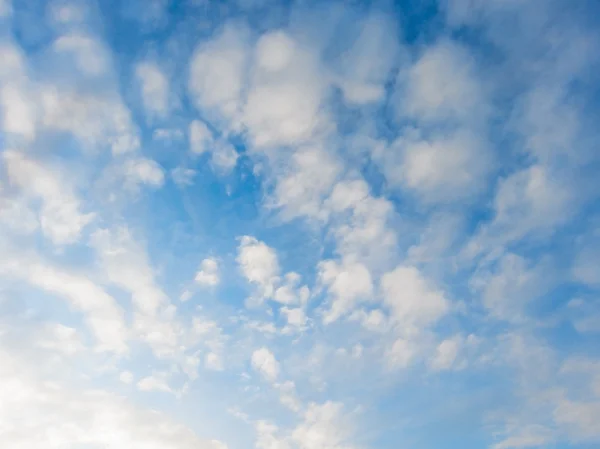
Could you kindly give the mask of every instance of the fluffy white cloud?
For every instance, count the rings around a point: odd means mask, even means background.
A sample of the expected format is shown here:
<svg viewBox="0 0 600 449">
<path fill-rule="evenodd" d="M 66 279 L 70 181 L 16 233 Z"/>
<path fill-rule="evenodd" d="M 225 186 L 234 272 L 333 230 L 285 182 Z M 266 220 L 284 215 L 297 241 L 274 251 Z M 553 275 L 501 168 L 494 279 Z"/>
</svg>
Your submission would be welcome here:
<svg viewBox="0 0 600 449">
<path fill-rule="evenodd" d="M 163 186 L 164 181 L 164 172 L 160 165 L 153 160 L 141 157 L 129 159 L 123 164 L 123 174 L 125 178 L 125 181 L 129 187 L 135 189 L 144 184 L 155 188 Z"/>
<path fill-rule="evenodd" d="M 110 61 L 106 50 L 103 45 L 92 37 L 81 33 L 74 33 L 61 36 L 53 43 L 53 50 L 59 54 L 64 53 L 71 54 L 75 60 L 75 65 L 80 72 L 86 75 L 97 76 L 106 74 L 110 67 Z"/>
<path fill-rule="evenodd" d="M 158 65 L 152 62 L 140 62 L 135 69 L 135 74 L 140 86 L 143 104 L 149 115 L 163 116 L 169 111 L 169 81 L 166 75 L 163 73 Z"/>
<path fill-rule="evenodd" d="M 457 336 L 442 341 L 437 347 L 434 356 L 430 362 L 431 369 L 438 371 L 448 370 L 452 368 L 456 361 L 460 351 L 462 342 L 461 336 Z"/>
<path fill-rule="evenodd" d="M 463 120 L 470 118 L 482 119 L 481 115 L 485 113 L 485 103 L 483 99 L 483 93 L 475 73 L 473 59 L 465 48 L 454 42 L 443 40 L 426 49 L 419 59 L 407 71 L 401 70 L 399 76 L 400 84 L 403 88 L 397 100 L 400 114 L 407 114 L 421 120 L 427 121 L 442 120 Z"/>
<path fill-rule="evenodd" d="M 382 169 L 387 179 L 392 185 L 405 187 L 416 192 L 426 201 L 455 201 L 460 200 L 466 196 L 478 193 L 489 170 L 490 160 L 485 142 L 473 134 L 463 131 L 447 135 L 433 136 L 429 139 L 422 139 L 410 135 L 399 138 L 383 156 L 382 163 Z"/>
<path fill-rule="evenodd" d="M 139 141 L 137 129 L 133 125 L 130 112 L 122 103 L 120 99 L 114 92 L 103 93 L 95 93 L 59 90 L 53 86 L 46 86 L 42 88 L 40 99 L 43 116 L 42 123 L 46 128 L 59 132 L 69 133 L 76 137 L 85 148 L 110 147 L 115 155 L 130 152 L 139 148 Z"/>
<path fill-rule="evenodd" d="M 275 284 L 279 279 L 280 268 L 276 252 L 269 246 L 253 237 L 247 236 L 243 236 L 240 241 L 238 252 L 237 261 L 243 274 L 247 280 L 257 286 L 259 295 L 263 298 L 269 298 L 273 296 Z"/>
<path fill-rule="evenodd" d="M 229 24 L 217 35 L 210 41 L 202 43 L 196 48 L 190 63 L 190 70 L 189 87 L 198 107 L 221 118 L 232 120 L 241 110 L 241 97 L 244 86 L 244 79 L 248 56 L 248 34 L 242 26 Z"/>
<path fill-rule="evenodd" d="M 285 316 L 287 321 L 287 325 L 292 329 L 301 329 L 305 327 L 307 322 L 307 318 L 304 310 L 300 308 L 290 308 L 284 307 L 280 309 L 281 313 Z"/>
<path fill-rule="evenodd" d="M 208 352 L 205 357 L 204 364 L 207 369 L 215 371 L 223 371 L 223 362 L 221 356 L 213 352 Z"/>
<path fill-rule="evenodd" d="M 72 243 L 78 240 L 82 231 L 94 218 L 94 214 L 90 213 L 85 214 L 80 211 L 81 207 L 79 199 L 68 185 L 64 183 L 59 174 L 33 160 L 26 158 L 24 154 L 10 150 L 4 152 L 3 157 L 6 165 L 6 169 L 10 183 L 19 188 L 25 196 L 33 200 L 41 200 L 42 202 L 39 212 L 39 218 L 42 231 L 54 244 L 61 245 Z"/>
<path fill-rule="evenodd" d="M 423 276 L 417 268 L 409 266 L 400 266 L 382 276 L 381 289 L 385 305 L 390 309 L 392 317 L 403 332 L 417 331 L 421 328 L 434 324 L 449 311 L 450 305 L 443 292 L 436 287 L 427 279 Z"/>
<path fill-rule="evenodd" d="M 2 123 L 4 132 L 21 136 L 27 140 L 31 140 L 35 137 L 36 128 L 35 124 L 36 118 L 35 108 L 29 94 L 20 86 L 13 84 L 4 84 L 0 90 L 0 102 L 3 112 Z"/>
<path fill-rule="evenodd" d="M 0 71 L 0 104 L 2 108 L 2 128 L 5 133 L 12 134 L 22 137 L 28 142 L 35 137 L 37 116 L 34 101 L 32 97 L 32 86 L 27 77 L 26 60 L 20 49 L 15 45 L 3 41 L 0 45 L 0 56 L 3 61 L 3 67 Z"/>
<path fill-rule="evenodd" d="M 393 343 L 391 347 L 386 350 L 385 357 L 386 363 L 391 368 L 407 368 L 412 362 L 417 354 L 418 348 L 414 343 L 403 338 L 398 338 Z"/>
<path fill-rule="evenodd" d="M 300 304 L 301 305 L 306 305 L 310 295 L 310 291 L 306 285 L 299 287 L 299 284 L 301 280 L 301 276 L 294 272 L 290 272 L 285 274 L 282 281 L 275 291 L 272 299 L 277 302 L 288 305 Z"/>
<path fill-rule="evenodd" d="M 205 123 L 199 120 L 193 120 L 189 127 L 189 139 L 190 149 L 193 154 L 202 154 L 207 152 L 211 154 L 211 162 L 216 171 L 226 175 L 235 168 L 239 156 L 233 145 L 224 138 L 215 138 L 212 132 Z"/>
<path fill-rule="evenodd" d="M 371 267 L 380 268 L 388 262 L 390 252 L 395 246 L 397 240 L 396 235 L 389 224 L 394 212 L 392 203 L 388 199 L 375 197 L 369 192 L 369 186 L 363 179 L 358 180 L 346 180 L 338 182 L 325 203 L 325 207 L 330 215 L 331 233 L 335 236 L 337 244 L 336 252 L 348 260 L 359 261 Z"/>
<path fill-rule="evenodd" d="M 353 446 L 348 442 L 352 436 L 352 424 L 346 415 L 344 416 L 342 403 L 329 401 L 322 404 L 310 403 L 304 414 L 302 422 L 292 431 L 292 439 L 297 444 L 300 449 L 349 449 Z"/>
<path fill-rule="evenodd" d="M 292 145 L 300 145 L 311 140 L 328 125 L 328 118 L 322 111 L 321 101 L 326 85 L 315 55 L 283 31 L 274 31 L 265 34 L 258 40 L 255 51 L 256 64 L 243 112 L 243 123 L 247 129 L 254 146 L 264 148 Z"/>
<path fill-rule="evenodd" d="M 329 294 L 332 298 L 331 307 L 323 314 L 323 323 L 328 324 L 334 322 L 343 316 L 350 313 L 362 301 L 371 299 L 373 288 L 373 284 L 369 270 L 363 264 L 352 262 L 343 262 L 340 264 L 330 260 L 319 263 L 319 278 L 321 283 L 326 286 Z"/>
<path fill-rule="evenodd" d="M 279 363 L 272 352 L 265 347 L 256 350 L 252 353 L 251 360 L 252 367 L 262 375 L 266 379 L 271 382 L 276 381 L 279 375 L 280 369 Z"/>
<path fill-rule="evenodd" d="M 218 285 L 220 280 L 219 273 L 219 269 L 217 260 L 213 258 L 207 258 L 202 261 L 200 265 L 200 269 L 197 273 L 195 277 L 195 281 L 201 285 L 208 286 L 214 286 Z"/>
<path fill-rule="evenodd" d="M 279 428 L 271 423 L 260 419 L 255 425 L 257 436 L 255 445 L 257 449 L 290 449 L 291 447 L 290 443 L 287 438 L 277 435 L 279 432 Z"/>
<path fill-rule="evenodd" d="M 221 140 L 214 143 L 211 158 L 211 162 L 217 172 L 224 174 L 230 173 L 236 166 L 239 156 L 233 145 L 227 141 Z"/>
<path fill-rule="evenodd" d="M 326 213 L 323 209 L 323 203 L 326 196 L 330 192 L 335 180 L 341 171 L 341 164 L 321 147 L 305 147 L 293 152 L 288 170 L 281 174 L 276 185 L 273 199 L 276 206 L 282 209 L 282 216 L 289 220 L 298 217 L 305 217 L 321 219 L 326 218 Z"/>
<path fill-rule="evenodd" d="M 191 153 L 200 154 L 211 150 L 211 146 L 213 143 L 213 135 L 212 133 L 205 123 L 199 120 L 193 120 L 189 126 L 189 142 Z"/>
</svg>

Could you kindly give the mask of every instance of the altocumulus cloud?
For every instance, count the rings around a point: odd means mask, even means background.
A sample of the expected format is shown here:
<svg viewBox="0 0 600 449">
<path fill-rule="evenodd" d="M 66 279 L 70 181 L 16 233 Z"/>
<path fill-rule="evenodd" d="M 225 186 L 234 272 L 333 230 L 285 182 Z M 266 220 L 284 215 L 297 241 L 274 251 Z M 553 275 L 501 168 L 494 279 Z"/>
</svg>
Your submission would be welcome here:
<svg viewBox="0 0 600 449">
<path fill-rule="evenodd" d="M 0 447 L 74 449 L 290 449 L 591 448 L 600 444 L 600 241 L 598 122 L 599 8 L 594 2 L 469 0 L 321 2 L 265 0 L 0 1 Z"/>
</svg>

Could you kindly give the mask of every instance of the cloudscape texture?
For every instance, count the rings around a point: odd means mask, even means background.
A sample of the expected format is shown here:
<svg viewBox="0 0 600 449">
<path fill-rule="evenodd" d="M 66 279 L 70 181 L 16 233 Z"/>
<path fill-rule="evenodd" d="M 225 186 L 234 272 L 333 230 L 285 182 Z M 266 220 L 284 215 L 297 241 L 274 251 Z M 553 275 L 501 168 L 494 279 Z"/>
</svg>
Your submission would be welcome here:
<svg viewBox="0 0 600 449">
<path fill-rule="evenodd" d="M 0 0 L 0 449 L 591 449 L 600 447 L 600 16 L 600 3 L 592 0 L 473 0 L 327 1 L 305 0 Z"/>
</svg>

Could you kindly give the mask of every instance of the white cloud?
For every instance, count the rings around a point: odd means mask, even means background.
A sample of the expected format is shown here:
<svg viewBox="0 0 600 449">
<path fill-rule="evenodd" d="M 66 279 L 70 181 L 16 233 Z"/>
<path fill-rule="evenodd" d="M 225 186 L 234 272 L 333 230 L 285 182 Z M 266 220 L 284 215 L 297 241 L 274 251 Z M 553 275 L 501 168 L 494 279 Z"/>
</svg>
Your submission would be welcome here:
<svg viewBox="0 0 600 449">
<path fill-rule="evenodd" d="M 454 42 L 443 40 L 428 48 L 408 71 L 400 71 L 399 80 L 403 89 L 397 99 L 399 112 L 425 121 L 440 120 L 464 120 L 468 118 L 482 119 L 485 112 L 485 103 L 483 99 L 483 93 L 475 74 L 474 61 L 465 48 Z"/>
<path fill-rule="evenodd" d="M 455 337 L 444 340 L 438 345 L 434 356 L 430 362 L 430 366 L 432 370 L 437 371 L 449 370 L 454 366 L 460 351 L 462 343 L 460 336 Z"/>
<path fill-rule="evenodd" d="M 575 258 L 572 269 L 572 275 L 577 281 L 592 287 L 598 287 L 600 284 L 600 257 L 597 255 L 600 254 L 600 228 L 591 230 L 593 231 L 588 235 L 584 235 L 579 243 L 579 247 L 576 252 Z"/>
<path fill-rule="evenodd" d="M 188 345 L 199 343 L 205 347 L 207 351 L 204 356 L 204 368 L 215 371 L 222 371 L 224 367 L 223 353 L 227 337 L 218 323 L 200 316 L 195 316 L 192 321 L 192 338 Z"/>
<path fill-rule="evenodd" d="M 492 446 L 492 449 L 513 449 L 534 447 L 541 447 L 552 442 L 553 440 L 552 432 L 547 428 L 542 426 L 532 425 L 520 430 L 517 434 L 511 436 Z"/>
<path fill-rule="evenodd" d="M 241 108 L 241 97 L 244 84 L 244 72 L 246 68 L 248 53 L 248 34 L 241 25 L 228 24 L 210 41 L 202 43 L 196 48 L 190 63 L 190 71 L 189 88 L 198 107 L 212 114 L 216 114 L 217 118 L 231 120 L 238 114 Z"/>
<path fill-rule="evenodd" d="M 54 86 L 44 86 L 40 94 L 41 110 L 43 114 L 43 125 L 52 130 L 69 133 L 76 137 L 85 148 L 95 148 L 109 146 L 114 154 L 120 154 L 130 152 L 139 148 L 138 132 L 132 121 L 130 112 L 121 101 L 117 94 L 113 92 L 101 92 L 95 93 L 59 90 Z"/>
<path fill-rule="evenodd" d="M 411 364 L 415 357 L 418 349 L 414 343 L 403 338 L 398 338 L 386 352 L 385 357 L 387 365 L 392 368 L 406 368 Z"/>
<path fill-rule="evenodd" d="M 386 316 L 380 309 L 375 309 L 368 312 L 364 310 L 356 310 L 350 315 L 349 319 L 353 321 L 357 321 L 366 329 L 373 332 L 384 332 L 388 330 L 388 320 Z"/>
<path fill-rule="evenodd" d="M 174 318 L 175 310 L 166 294 L 156 282 L 154 273 L 145 250 L 139 243 L 135 241 L 129 229 L 123 227 L 112 230 L 102 229 L 94 232 L 90 242 L 96 253 L 105 276 L 110 283 L 122 289 L 130 294 L 134 308 L 133 323 L 135 332 L 152 347 L 155 353 L 160 356 L 171 355 L 176 351 L 180 330 L 178 324 Z"/>
<path fill-rule="evenodd" d="M 285 333 L 291 333 L 295 332 L 302 331 L 306 328 L 308 320 L 306 313 L 303 308 L 295 308 L 281 307 L 280 312 L 285 318 L 287 323 L 282 332 Z"/>
<path fill-rule="evenodd" d="M 398 327 L 404 332 L 418 331 L 424 327 L 434 324 L 449 311 L 449 302 L 442 291 L 437 288 L 414 267 L 401 265 L 381 277 L 381 289 L 385 305 L 390 308 L 392 316 Z"/>
<path fill-rule="evenodd" d="M 223 362 L 221 356 L 213 352 L 208 352 L 205 357 L 204 364 L 207 369 L 215 371 L 223 371 Z"/>
<path fill-rule="evenodd" d="M 401 186 L 417 192 L 425 201 L 455 201 L 478 193 L 489 171 L 491 161 L 486 147 L 486 143 L 474 134 L 463 131 L 459 131 L 448 135 L 431 136 L 428 140 L 409 135 L 396 140 L 391 148 L 385 152 L 382 158 L 381 166 L 386 178 L 392 186 Z"/>
<path fill-rule="evenodd" d="M 326 217 L 326 213 L 323 209 L 323 202 L 326 195 L 330 192 L 335 180 L 341 171 L 341 164 L 326 151 L 319 147 L 304 147 L 294 152 L 289 163 L 289 168 L 279 177 L 274 194 L 274 205 L 282 210 L 283 218 L 290 220 L 297 217 L 322 219 Z"/>
<path fill-rule="evenodd" d="M 139 391 L 158 391 L 172 393 L 173 391 L 169 385 L 167 380 L 167 376 L 163 373 L 154 373 L 153 375 L 145 377 L 139 380 L 136 385 Z"/>
<path fill-rule="evenodd" d="M 67 356 L 73 356 L 85 350 L 85 347 L 79 334 L 75 328 L 70 327 L 57 323 L 48 323 L 40 333 L 40 338 L 37 345 L 41 348 L 58 352 Z"/>
<path fill-rule="evenodd" d="M 191 152 L 197 154 L 201 154 L 205 152 L 210 151 L 213 143 L 213 135 L 212 133 L 205 123 L 199 120 L 193 120 L 189 126 L 189 143 Z"/>
<path fill-rule="evenodd" d="M 408 251 L 408 260 L 415 265 L 424 264 L 431 266 L 432 263 L 441 262 L 442 264 L 441 271 L 445 266 L 446 260 L 444 256 L 453 257 L 453 245 L 456 244 L 464 228 L 464 223 L 465 219 L 461 214 L 449 213 L 434 213 L 428 218 L 428 222 L 423 228 L 419 236 L 418 242 L 410 247 Z"/>
<path fill-rule="evenodd" d="M 7 253 L 4 259 L 0 260 L 0 274 L 22 280 L 37 288 L 56 295 L 67 300 L 72 307 L 84 313 L 85 320 L 97 341 L 96 350 L 101 351 L 109 351 L 122 354 L 128 351 L 127 343 L 128 333 L 123 311 L 112 297 L 86 277 L 81 275 L 61 270 L 43 262 L 35 256 L 26 257 L 22 254 Z"/>
<path fill-rule="evenodd" d="M 177 128 L 155 128 L 152 134 L 152 139 L 156 141 L 173 142 L 181 140 L 185 137 L 184 133 L 181 129 Z"/>
<path fill-rule="evenodd" d="M 132 383 L 134 379 L 134 375 L 130 372 L 128 371 L 124 371 L 119 374 L 119 380 L 123 383 L 128 385 Z"/>
<path fill-rule="evenodd" d="M 372 280 L 369 270 L 363 265 L 359 263 L 345 261 L 340 264 L 334 261 L 324 261 L 319 263 L 319 279 L 322 284 L 326 286 L 329 294 L 332 298 L 331 305 L 328 310 L 324 312 L 323 319 L 324 324 L 329 324 L 352 312 L 357 305 L 362 301 L 371 299 L 373 288 Z"/>
<path fill-rule="evenodd" d="M 211 157 L 211 162 L 215 170 L 223 174 L 228 174 L 235 168 L 239 156 L 233 145 L 224 138 L 215 139 L 212 133 L 205 123 L 199 120 L 193 120 L 189 127 L 189 137 L 190 151 L 194 154 L 210 153 Z"/>
<path fill-rule="evenodd" d="M 142 99 L 145 108 L 149 115 L 163 116 L 169 111 L 169 81 L 167 77 L 161 70 L 157 64 L 150 62 L 140 62 L 135 69 L 135 74 L 140 84 Z"/>
<path fill-rule="evenodd" d="M 110 61 L 104 46 L 93 38 L 84 34 L 67 34 L 60 37 L 54 41 L 53 48 L 58 54 L 65 53 L 71 53 L 75 59 L 75 64 L 78 70 L 86 75 L 97 76 L 106 74 L 110 67 Z"/>
<path fill-rule="evenodd" d="M 36 116 L 35 107 L 29 93 L 21 86 L 7 83 L 2 86 L 0 90 L 0 101 L 3 111 L 3 132 L 22 136 L 27 140 L 33 140 L 36 132 Z"/>
<path fill-rule="evenodd" d="M 54 243 L 58 245 L 73 243 L 78 240 L 82 231 L 93 219 L 95 215 L 91 213 L 85 214 L 80 212 L 81 206 L 79 200 L 70 187 L 64 183 L 59 174 L 35 161 L 28 159 L 21 153 L 8 150 L 3 154 L 9 181 L 14 185 L 19 187 L 24 194 L 32 199 L 39 199 L 43 201 L 39 211 L 39 216 L 42 232 Z"/>
<path fill-rule="evenodd" d="M 380 268 L 388 263 L 390 256 L 390 252 L 395 246 L 397 238 L 389 224 L 394 212 L 393 204 L 388 199 L 375 197 L 370 194 L 368 185 L 363 179 L 339 181 L 335 186 L 330 196 L 325 203 L 325 207 L 331 215 L 331 233 L 335 236 L 337 243 L 336 252 L 348 260 L 359 261 L 371 268 Z"/>
<path fill-rule="evenodd" d="M 183 188 L 187 186 L 190 186 L 194 184 L 194 178 L 197 174 L 196 170 L 188 168 L 182 167 L 177 167 L 171 170 L 171 177 L 177 186 Z"/>
<path fill-rule="evenodd" d="M 275 388 L 279 391 L 280 395 L 279 399 L 282 404 L 287 407 L 291 410 L 297 413 L 301 410 L 302 406 L 296 392 L 296 387 L 293 381 L 287 381 L 279 384 L 275 384 Z"/>
<path fill-rule="evenodd" d="M 214 143 L 212 151 L 211 162 L 217 172 L 224 174 L 230 173 L 236 166 L 239 156 L 233 145 L 227 141 L 221 140 Z"/>
<path fill-rule="evenodd" d="M 352 105 L 363 105 L 383 100 L 386 94 L 385 84 L 401 50 L 398 40 L 389 38 L 398 32 L 396 24 L 389 14 L 374 12 L 358 25 L 360 29 L 350 48 L 342 53 L 334 65 L 334 70 L 339 78 L 337 82 L 342 90 L 346 102 Z"/>
<path fill-rule="evenodd" d="M 282 304 L 291 305 L 296 304 L 305 305 L 309 299 L 310 291 L 306 285 L 299 287 L 299 284 L 301 280 L 301 276 L 294 272 L 287 272 L 285 275 L 281 284 L 276 289 L 273 296 L 273 300 Z"/>
<path fill-rule="evenodd" d="M 75 27 L 84 23 L 89 17 L 90 9 L 85 8 L 83 5 L 67 1 L 63 1 L 59 2 L 55 2 L 50 5 L 49 11 L 50 21 L 55 25 L 72 25 Z"/>
<path fill-rule="evenodd" d="M 243 113 L 243 122 L 248 131 L 251 141 L 255 147 L 267 148 L 302 144 L 310 141 L 328 125 L 328 117 L 322 110 L 321 102 L 326 85 L 315 55 L 295 41 L 293 37 L 282 31 L 274 31 L 264 34 L 258 41 L 255 52 L 256 65 L 247 95 Z"/>
<path fill-rule="evenodd" d="M 220 281 L 219 272 L 219 268 L 217 260 L 213 258 L 207 258 L 202 261 L 200 265 L 200 269 L 197 273 L 195 277 L 195 281 L 199 284 L 205 286 L 210 286 L 210 287 L 218 285 Z"/>
<path fill-rule="evenodd" d="M 37 117 L 35 103 L 33 99 L 34 88 L 28 80 L 25 57 L 19 48 L 8 42 L 1 42 L 0 47 L 0 57 L 3 62 L 3 66 L 0 70 L 0 104 L 2 108 L 2 128 L 5 133 L 14 134 L 30 141 L 35 137 Z"/>
<path fill-rule="evenodd" d="M 0 223 L 14 235 L 26 235 L 34 233 L 40 226 L 38 216 L 29 204 L 26 197 L 13 197 L 3 190 L 0 184 Z"/>
<path fill-rule="evenodd" d="M 277 435 L 279 428 L 272 423 L 261 420 L 259 420 L 255 425 L 257 436 L 255 445 L 257 449 L 290 449 L 291 445 L 287 439 Z"/>
<path fill-rule="evenodd" d="M 600 401 L 596 400 L 576 401 L 563 398 L 556 407 L 553 414 L 557 423 L 564 427 L 574 441 L 584 441 L 596 442 L 600 441 L 600 429 L 598 426 L 596 417 L 600 415 Z"/>
<path fill-rule="evenodd" d="M 258 41 L 256 45 L 256 64 L 263 70 L 271 72 L 277 72 L 282 70 L 289 66 L 293 59 L 296 45 L 293 39 L 284 31 L 278 30 L 263 35 Z"/>
<path fill-rule="evenodd" d="M 600 308 L 597 303 L 599 302 L 590 298 L 587 301 L 582 298 L 574 298 L 567 305 L 567 312 L 571 317 L 573 325 L 578 332 L 583 333 L 600 333 Z"/>
<path fill-rule="evenodd" d="M 240 241 L 238 252 L 237 261 L 244 276 L 247 280 L 257 286 L 260 298 L 271 298 L 274 292 L 275 284 L 278 280 L 280 269 L 277 256 L 275 251 L 263 242 L 249 236 L 243 236 Z"/>
<path fill-rule="evenodd" d="M 532 266 L 532 264 L 522 257 L 514 254 L 509 253 L 504 255 L 495 263 L 495 267 L 487 270 L 483 269 L 471 278 L 471 286 L 477 291 L 482 291 L 482 303 L 495 316 L 502 319 L 518 321 L 522 319 L 524 310 L 528 303 L 534 300 L 549 289 L 554 282 L 553 270 L 543 260 Z"/>
<path fill-rule="evenodd" d="M 303 422 L 298 425 L 292 432 L 292 438 L 296 443 L 300 449 L 349 449 L 353 446 L 348 442 L 352 435 L 353 425 L 343 413 L 343 404 L 336 402 L 329 401 L 322 404 L 310 403 L 303 416 Z"/>
<path fill-rule="evenodd" d="M 144 449 L 221 449 L 225 447 L 222 442 L 201 440 L 189 429 L 172 421 L 162 413 L 136 407 L 122 397 L 97 389 L 78 389 L 60 382 L 49 382 L 36 378 L 37 367 L 24 365 L 19 359 L 2 348 L 0 354 L 0 418 L 4 430 L 0 434 L 0 446 L 13 448 L 34 449 L 42 446 L 52 448 L 81 447 L 94 447 Z"/>
<path fill-rule="evenodd" d="M 494 211 L 495 215 L 492 221 L 481 226 L 478 232 L 474 235 L 463 253 L 465 257 L 469 258 L 497 250 L 507 244 L 528 237 L 546 236 L 553 233 L 555 229 L 568 221 L 576 209 L 579 200 L 572 188 L 572 182 L 561 178 L 544 166 L 534 165 L 516 172 L 500 181 L 494 200 Z"/>
<path fill-rule="evenodd" d="M 131 292 L 135 304 L 140 310 L 150 315 L 156 314 L 160 307 L 167 303 L 168 299 L 164 293 L 155 283 L 153 271 L 149 264 L 146 253 L 141 245 L 135 241 L 129 229 L 122 227 L 114 230 L 102 229 L 93 233 L 91 240 L 91 245 L 96 251 L 109 280 L 113 283 Z"/>
<path fill-rule="evenodd" d="M 273 353 L 265 347 L 255 350 L 252 354 L 251 361 L 252 367 L 262 375 L 267 381 L 274 382 L 278 378 L 280 370 L 279 362 L 276 359 Z"/>
<path fill-rule="evenodd" d="M 141 157 L 129 159 L 123 164 L 123 172 L 125 179 L 125 181 L 131 188 L 136 189 L 142 184 L 156 188 L 161 187 L 164 183 L 164 173 L 162 167 L 153 160 Z"/>
</svg>

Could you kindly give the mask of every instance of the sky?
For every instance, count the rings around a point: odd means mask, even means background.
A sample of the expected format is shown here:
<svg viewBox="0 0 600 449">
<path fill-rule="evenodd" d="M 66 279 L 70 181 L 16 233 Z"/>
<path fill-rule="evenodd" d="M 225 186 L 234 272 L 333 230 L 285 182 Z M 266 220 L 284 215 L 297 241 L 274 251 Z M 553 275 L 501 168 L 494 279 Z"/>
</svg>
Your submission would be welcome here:
<svg viewBox="0 0 600 449">
<path fill-rule="evenodd" d="M 600 78 L 600 4 L 592 0 L 404 0 L 396 1 L 230 0 L 0 0 L 0 447 L 12 449 L 592 449 L 600 446 Z"/>
</svg>

